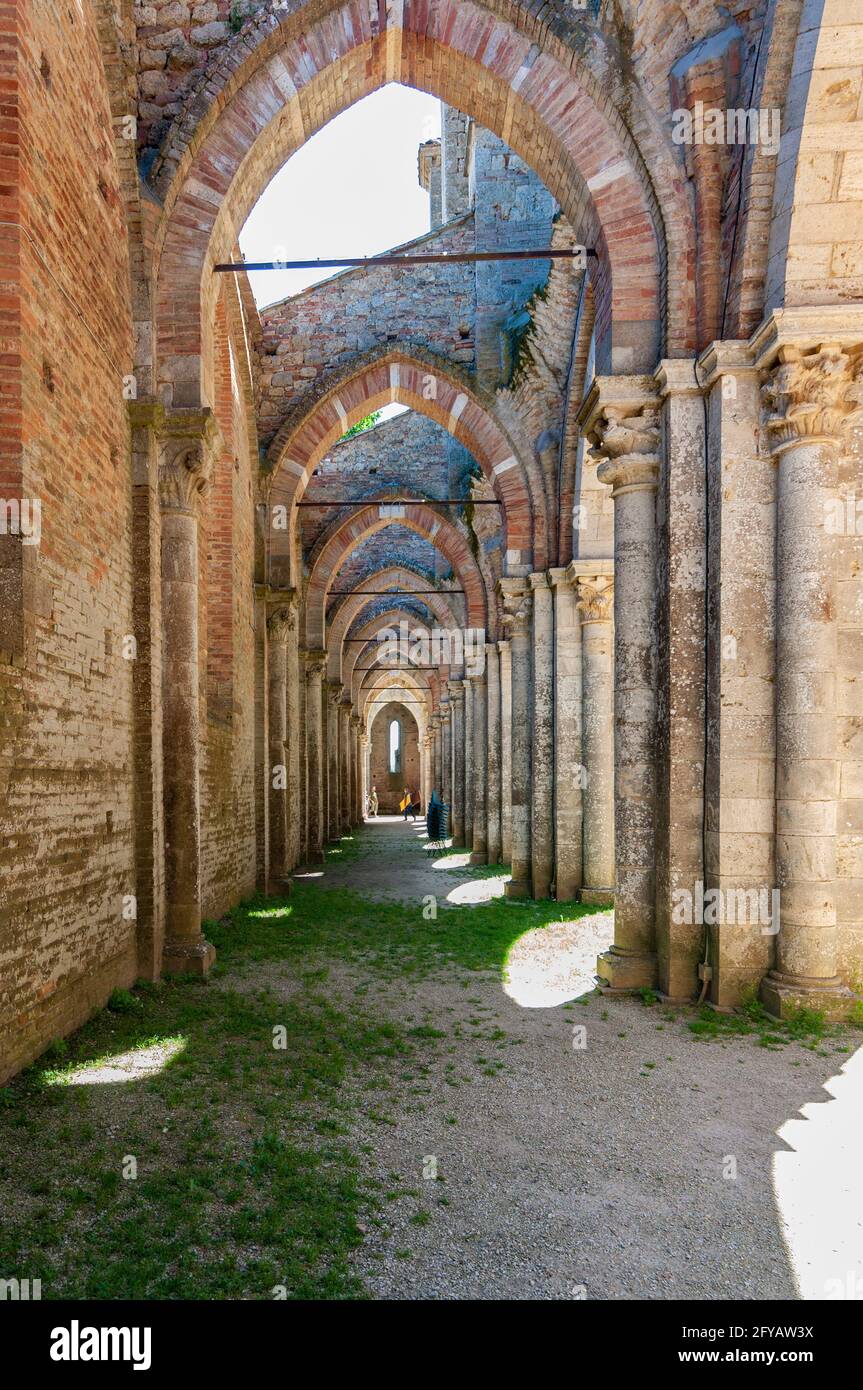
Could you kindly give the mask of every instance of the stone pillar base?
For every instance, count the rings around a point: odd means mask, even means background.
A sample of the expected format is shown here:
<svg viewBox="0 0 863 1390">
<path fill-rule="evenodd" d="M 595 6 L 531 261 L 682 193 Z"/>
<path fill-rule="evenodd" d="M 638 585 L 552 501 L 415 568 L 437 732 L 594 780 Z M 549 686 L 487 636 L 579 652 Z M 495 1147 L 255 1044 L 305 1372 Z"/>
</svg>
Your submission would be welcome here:
<svg viewBox="0 0 863 1390">
<path fill-rule="evenodd" d="M 292 892 L 293 882 L 292 878 L 288 876 L 282 877 L 271 877 L 268 889 L 268 896 L 290 896 Z"/>
<path fill-rule="evenodd" d="M 212 944 L 203 939 L 191 942 L 183 941 L 167 941 L 164 946 L 162 968 L 164 974 L 186 974 L 206 978 L 216 958 L 216 951 Z"/>
<path fill-rule="evenodd" d="M 768 1014 L 780 1020 L 792 1017 L 799 1009 L 804 1008 L 822 1013 L 831 1021 L 842 1021 L 848 1017 L 852 1007 L 859 998 L 836 977 L 830 980 L 809 983 L 795 982 L 793 977 L 784 978 L 771 972 L 761 980 L 760 998 Z"/>
<path fill-rule="evenodd" d="M 312 850 L 306 856 L 304 862 L 305 867 L 322 864 L 326 862 L 326 857 L 323 851 Z"/>
<path fill-rule="evenodd" d="M 487 852 L 474 850 L 470 855 L 469 864 L 472 865 L 485 865 L 489 862 Z"/>
<path fill-rule="evenodd" d="M 505 896 L 509 898 L 522 899 L 530 898 L 529 886 L 527 882 L 523 880 L 518 881 L 510 880 L 505 885 Z"/>
<path fill-rule="evenodd" d="M 614 906 L 614 889 L 590 888 L 582 888 L 576 891 L 575 899 L 580 903 L 594 905 L 601 905 Z"/>
<path fill-rule="evenodd" d="M 601 988 L 617 990 L 624 992 L 634 992 L 644 988 L 655 988 L 657 980 L 657 958 L 653 955 L 622 955 L 612 948 L 598 957 L 597 964 L 597 978 Z"/>
</svg>

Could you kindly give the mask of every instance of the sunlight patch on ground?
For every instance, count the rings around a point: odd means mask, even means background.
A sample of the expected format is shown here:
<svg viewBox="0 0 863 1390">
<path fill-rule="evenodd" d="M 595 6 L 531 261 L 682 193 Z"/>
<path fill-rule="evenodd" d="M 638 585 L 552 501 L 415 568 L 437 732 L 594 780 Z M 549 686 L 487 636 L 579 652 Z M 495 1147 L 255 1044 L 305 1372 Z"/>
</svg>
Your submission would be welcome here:
<svg viewBox="0 0 863 1390">
<path fill-rule="evenodd" d="M 506 883 L 510 880 L 510 873 L 505 873 L 498 876 L 480 878 L 458 885 L 447 894 L 445 901 L 455 905 L 462 905 L 486 902 L 504 895 Z"/>
<path fill-rule="evenodd" d="M 803 1104 L 799 1116 L 787 1121 L 776 1133 L 792 1150 L 776 1152 L 773 1159 L 773 1187 L 792 1269 L 803 1300 L 863 1300 L 863 1059 L 863 1046 L 823 1086 L 833 1100 Z"/>
<path fill-rule="evenodd" d="M 613 941 L 613 913 L 601 912 L 569 922 L 557 922 L 528 931 L 514 942 L 508 954 L 504 975 L 504 991 L 523 1008 L 554 1008 L 594 989 L 597 957 Z"/>
<path fill-rule="evenodd" d="M 257 919 L 278 919 L 290 917 L 293 907 L 286 905 L 275 906 L 255 909 L 248 912 L 249 917 Z"/>
<path fill-rule="evenodd" d="M 59 1086 L 76 1086 L 126 1083 L 149 1078 L 161 1072 L 172 1059 L 184 1050 L 188 1042 L 186 1037 L 181 1036 L 153 1041 L 127 1052 L 99 1059 L 65 1070 L 46 1073 L 44 1078 L 45 1084 Z"/>
</svg>

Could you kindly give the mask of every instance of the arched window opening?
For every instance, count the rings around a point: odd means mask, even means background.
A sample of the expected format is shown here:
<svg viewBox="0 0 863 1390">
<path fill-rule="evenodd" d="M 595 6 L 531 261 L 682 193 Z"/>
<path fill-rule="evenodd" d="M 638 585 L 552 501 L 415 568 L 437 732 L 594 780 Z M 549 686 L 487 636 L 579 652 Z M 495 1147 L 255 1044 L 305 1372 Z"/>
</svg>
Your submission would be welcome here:
<svg viewBox="0 0 863 1390">
<path fill-rule="evenodd" d="M 402 754 L 401 731 L 401 726 L 398 719 L 392 719 L 389 726 L 389 772 L 394 775 L 401 771 Z"/>
</svg>

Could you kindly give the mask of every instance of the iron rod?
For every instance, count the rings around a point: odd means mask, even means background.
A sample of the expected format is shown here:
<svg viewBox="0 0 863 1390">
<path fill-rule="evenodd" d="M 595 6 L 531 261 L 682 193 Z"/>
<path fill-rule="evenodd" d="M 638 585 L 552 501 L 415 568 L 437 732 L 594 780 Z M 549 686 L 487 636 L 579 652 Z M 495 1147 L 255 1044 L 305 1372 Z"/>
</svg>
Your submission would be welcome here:
<svg viewBox="0 0 863 1390">
<path fill-rule="evenodd" d="M 214 265 L 214 271 L 222 273 L 248 271 L 339 268 L 355 268 L 369 266 L 392 266 L 522 260 L 573 259 L 598 255 L 594 249 L 580 245 L 570 248 L 540 248 L 536 249 L 416 254 L 385 254 L 369 257 L 351 257 L 299 260 L 250 261 L 221 263 Z"/>
<path fill-rule="evenodd" d="M 298 507 L 352 507 L 425 505 L 490 505 L 501 506 L 502 502 L 497 499 L 445 498 L 404 498 L 386 499 L 373 498 L 369 499 L 345 500 L 300 501 L 294 504 Z"/>
</svg>

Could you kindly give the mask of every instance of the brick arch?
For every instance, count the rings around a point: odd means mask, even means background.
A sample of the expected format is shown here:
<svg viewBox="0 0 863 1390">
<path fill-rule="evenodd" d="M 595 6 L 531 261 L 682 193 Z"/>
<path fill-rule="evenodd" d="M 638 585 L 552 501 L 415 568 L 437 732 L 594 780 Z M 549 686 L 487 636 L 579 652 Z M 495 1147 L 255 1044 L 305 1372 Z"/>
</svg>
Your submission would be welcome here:
<svg viewBox="0 0 863 1390">
<path fill-rule="evenodd" d="M 391 690 L 409 690 L 424 702 L 420 705 L 413 706 L 417 711 L 417 720 L 422 737 L 427 731 L 428 720 L 433 710 L 435 699 L 430 683 L 426 683 L 408 673 L 404 673 L 407 678 L 396 681 L 384 677 L 383 672 L 372 676 L 371 682 L 361 690 L 358 702 L 361 716 L 369 736 L 376 713 L 368 721 L 368 710 L 381 695 L 389 696 Z M 379 709 L 389 702 L 388 698 L 382 701 Z"/>
<path fill-rule="evenodd" d="M 338 522 L 324 536 L 312 552 L 305 604 L 305 642 L 308 649 L 320 649 L 324 646 L 326 605 L 329 587 L 345 560 L 359 544 L 395 521 L 431 541 L 451 566 L 465 592 L 468 626 L 487 629 L 489 642 L 493 640 L 497 614 L 493 603 L 487 603 L 487 590 L 483 575 L 466 539 L 452 523 L 427 504 L 406 505 L 398 519 L 380 515 L 380 505 L 372 504 Z"/>
<path fill-rule="evenodd" d="M 535 17 L 513 4 L 506 18 L 471 0 L 438 0 L 432 4 L 400 5 L 381 34 L 379 7 L 335 2 L 329 13 L 311 23 L 306 9 L 278 22 L 273 14 L 243 30 L 190 99 L 168 137 L 155 179 L 165 209 L 155 242 L 160 394 L 175 405 L 195 404 L 207 388 L 202 324 L 209 323 L 210 266 L 233 249 L 238 232 L 268 180 L 301 144 L 343 109 L 392 80 L 433 92 L 491 129 L 537 170 L 580 237 L 596 247 L 597 333 L 600 369 L 652 370 L 661 346 L 663 275 L 672 309 L 666 351 L 679 354 L 692 344 L 691 221 L 678 176 L 666 172 L 659 192 L 669 212 L 665 225 L 655 189 L 626 123 L 581 57 L 543 31 L 537 44 Z M 668 170 L 667 150 L 652 160 L 657 170 Z"/>
<path fill-rule="evenodd" d="M 422 631 L 425 635 L 429 634 L 431 625 L 420 619 L 408 609 L 402 606 L 396 606 L 369 620 L 354 636 L 367 638 L 368 644 L 372 644 L 381 629 L 397 629 L 399 621 L 403 619 L 408 621 L 412 631 Z M 353 699 L 355 678 L 362 673 L 356 669 L 358 659 L 368 657 L 367 646 L 355 643 L 345 652 L 342 664 L 342 682 L 351 688 Z M 449 679 L 450 670 L 449 665 L 440 665 L 440 679 Z"/>
<path fill-rule="evenodd" d="M 315 468 L 348 429 L 375 410 L 392 403 L 403 404 L 437 423 L 466 447 L 475 459 L 500 500 L 506 549 L 520 552 L 520 566 L 543 569 L 549 562 L 544 476 L 535 457 L 527 465 L 475 386 L 465 382 L 446 364 L 429 353 L 420 358 L 402 350 L 388 349 L 358 367 L 352 366 L 307 408 L 284 423 L 273 440 L 267 455 L 273 471 L 269 502 L 291 508 L 301 499 Z M 281 538 L 288 549 L 296 518 L 292 511 L 288 530 L 273 535 L 274 544 Z"/>
<path fill-rule="evenodd" d="M 378 572 L 363 582 L 363 589 L 379 588 L 379 594 L 355 594 L 345 599 L 328 624 L 325 644 L 328 655 L 327 678 L 335 680 L 340 678 L 343 642 L 346 635 L 358 635 L 351 632 L 352 624 L 358 619 L 364 608 L 370 606 L 387 593 L 387 586 L 398 582 L 403 588 L 415 583 L 418 589 L 427 589 L 429 582 L 413 570 L 398 565 Z M 446 590 L 439 595 L 424 595 L 417 600 L 444 623 L 453 626 L 459 625 L 451 603 L 446 599 Z"/>
</svg>

